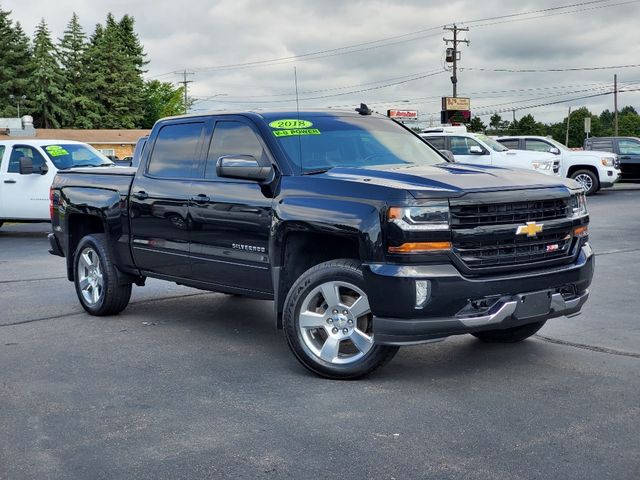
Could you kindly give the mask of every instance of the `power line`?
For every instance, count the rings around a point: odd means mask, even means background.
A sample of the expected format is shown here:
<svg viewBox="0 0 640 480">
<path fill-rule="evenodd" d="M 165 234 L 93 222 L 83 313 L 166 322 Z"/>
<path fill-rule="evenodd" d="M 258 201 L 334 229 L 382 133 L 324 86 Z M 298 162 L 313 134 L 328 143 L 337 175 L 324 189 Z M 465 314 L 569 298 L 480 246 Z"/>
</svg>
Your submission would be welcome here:
<svg viewBox="0 0 640 480">
<path fill-rule="evenodd" d="M 499 68 L 495 69 L 480 67 L 461 67 L 461 70 L 484 71 L 510 73 L 540 73 L 559 72 L 582 71 L 608 70 L 611 69 L 634 68 L 640 67 L 640 64 L 631 64 L 627 65 L 620 65 L 596 67 L 586 67 L 564 68 L 538 69 L 521 69 Z"/>
<path fill-rule="evenodd" d="M 207 67 L 199 67 L 194 69 L 201 72 L 251 68 L 268 65 L 277 65 L 294 61 L 312 60 L 334 56 L 347 54 L 391 46 L 417 40 L 435 35 L 424 35 L 427 33 L 439 30 L 446 25 L 439 25 L 404 34 L 387 37 L 380 39 L 328 49 L 283 57 L 241 63 L 229 64 Z M 605 8 L 639 2 L 640 0 L 634 0 L 612 4 L 600 5 L 596 7 L 566 11 L 561 11 L 576 7 L 607 3 L 613 0 L 594 0 L 585 2 L 581 2 L 531 11 L 457 22 L 463 24 L 468 24 L 480 23 L 474 27 L 480 27 L 502 23 L 508 23 L 512 21 L 519 21 L 539 18 L 543 16 L 559 15 L 591 10 L 597 8 Z M 479 23 L 486 21 L 500 20 L 505 18 L 505 22 Z M 535 17 L 530 16 L 538 13 L 549 14 Z M 169 75 L 174 72 L 168 72 L 158 76 Z M 357 48 L 366 46 L 368 48 Z"/>
</svg>

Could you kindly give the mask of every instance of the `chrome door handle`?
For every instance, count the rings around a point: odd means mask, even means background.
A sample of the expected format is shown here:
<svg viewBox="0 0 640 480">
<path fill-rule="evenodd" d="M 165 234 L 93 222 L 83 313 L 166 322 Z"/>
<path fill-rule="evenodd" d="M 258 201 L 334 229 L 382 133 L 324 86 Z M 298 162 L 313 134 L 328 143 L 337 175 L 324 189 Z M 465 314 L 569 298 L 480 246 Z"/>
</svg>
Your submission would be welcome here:
<svg viewBox="0 0 640 480">
<path fill-rule="evenodd" d="M 134 193 L 133 192 L 133 197 L 134 197 L 139 200 L 144 200 L 148 198 L 150 196 L 144 191 L 139 191 Z"/>
<path fill-rule="evenodd" d="M 204 194 L 197 194 L 199 195 L 195 195 L 191 196 L 191 201 L 197 204 L 205 204 L 209 202 L 210 201 L 210 197 Z"/>
</svg>

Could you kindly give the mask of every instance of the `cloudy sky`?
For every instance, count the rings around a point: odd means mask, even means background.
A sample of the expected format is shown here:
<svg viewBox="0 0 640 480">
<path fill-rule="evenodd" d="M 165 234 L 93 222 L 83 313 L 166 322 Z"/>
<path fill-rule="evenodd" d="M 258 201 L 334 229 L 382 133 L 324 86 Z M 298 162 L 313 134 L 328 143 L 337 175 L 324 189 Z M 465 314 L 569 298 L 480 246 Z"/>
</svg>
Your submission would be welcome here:
<svg viewBox="0 0 640 480">
<path fill-rule="evenodd" d="M 461 45 L 458 95 L 472 97 L 472 113 L 481 115 L 486 124 L 491 113 L 497 111 L 506 119 L 532 113 L 539 121 L 560 121 L 569 107 L 586 106 L 596 113 L 613 106 L 613 95 L 592 96 L 612 90 L 614 72 L 619 76 L 619 106 L 632 105 L 640 111 L 640 91 L 626 91 L 640 88 L 640 65 L 640 47 L 640 0 L 486 1 L 463 0 L 455 1 L 380 0 L 293 2 L 246 0 L 153 0 L 0 0 L 0 8 L 13 11 L 12 18 L 20 22 L 29 33 L 43 17 L 56 37 L 60 37 L 73 12 L 77 13 L 88 34 L 111 11 L 118 18 L 126 13 L 132 15 L 149 60 L 147 77 L 174 82 L 181 80 L 176 71 L 189 70 L 190 94 L 197 99 L 194 110 L 268 108 L 295 108 L 294 65 L 297 70 L 300 107 L 352 108 L 362 100 L 380 112 L 389 108 L 416 109 L 425 123 L 439 121 L 440 97 L 451 94 L 450 72 L 445 71 L 443 35 L 450 36 L 441 26 L 454 23 L 470 29 L 460 36 L 470 39 L 470 46 Z M 521 72 L 512 70 L 559 70 L 565 71 Z"/>
</svg>

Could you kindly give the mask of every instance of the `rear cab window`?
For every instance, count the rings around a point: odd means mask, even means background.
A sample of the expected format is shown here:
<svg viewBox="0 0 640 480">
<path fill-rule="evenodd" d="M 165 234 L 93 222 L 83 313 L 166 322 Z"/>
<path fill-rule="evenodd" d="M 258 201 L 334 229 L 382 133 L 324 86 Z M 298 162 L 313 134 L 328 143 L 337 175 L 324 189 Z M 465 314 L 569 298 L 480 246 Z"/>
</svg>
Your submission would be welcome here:
<svg viewBox="0 0 640 480">
<path fill-rule="evenodd" d="M 519 140 L 517 139 L 502 139 L 497 141 L 506 147 L 506 148 L 511 149 L 518 149 L 519 147 Z"/>
<path fill-rule="evenodd" d="M 593 140 L 587 143 L 591 150 L 599 151 L 614 152 L 613 143 L 612 139 L 604 139 L 600 140 Z"/>
</svg>

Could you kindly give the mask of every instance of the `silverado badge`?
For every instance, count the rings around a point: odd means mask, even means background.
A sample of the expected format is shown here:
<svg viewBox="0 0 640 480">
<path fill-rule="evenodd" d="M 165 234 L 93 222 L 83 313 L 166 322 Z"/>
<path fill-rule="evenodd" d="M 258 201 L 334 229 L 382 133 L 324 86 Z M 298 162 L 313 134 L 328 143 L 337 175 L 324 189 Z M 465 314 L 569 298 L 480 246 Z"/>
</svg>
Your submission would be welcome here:
<svg viewBox="0 0 640 480">
<path fill-rule="evenodd" d="M 543 224 L 536 224 L 536 222 L 526 222 L 526 225 L 522 225 L 518 226 L 516 231 L 516 235 L 520 235 L 525 234 L 529 237 L 534 237 L 543 230 Z"/>
</svg>

